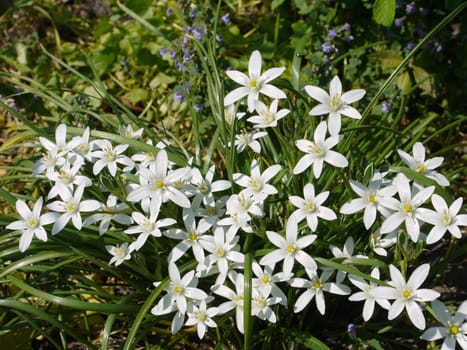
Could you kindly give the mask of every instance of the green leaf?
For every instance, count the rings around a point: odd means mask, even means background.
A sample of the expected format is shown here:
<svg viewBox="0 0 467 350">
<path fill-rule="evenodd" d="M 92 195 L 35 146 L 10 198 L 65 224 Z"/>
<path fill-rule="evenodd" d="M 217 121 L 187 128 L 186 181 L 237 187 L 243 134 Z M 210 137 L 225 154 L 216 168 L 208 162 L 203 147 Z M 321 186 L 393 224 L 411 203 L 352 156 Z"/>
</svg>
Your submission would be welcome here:
<svg viewBox="0 0 467 350">
<path fill-rule="evenodd" d="M 126 6 L 137 14 L 141 16 L 147 11 L 153 2 L 152 0 L 128 0 L 124 2 Z"/>
<path fill-rule="evenodd" d="M 275 9 L 284 3 L 284 0 L 273 0 L 271 4 L 271 9 L 273 10 Z"/>
<path fill-rule="evenodd" d="M 400 90 L 405 94 L 409 93 L 411 89 L 411 84 L 409 71 L 408 73 L 407 71 L 402 74 L 396 79 L 396 83 Z"/>
<path fill-rule="evenodd" d="M 373 9 L 373 18 L 377 23 L 387 27 L 391 26 L 393 22 L 395 15 L 395 6 L 396 0 L 376 0 Z"/>
<path fill-rule="evenodd" d="M 139 88 L 135 88 L 130 91 L 124 95 L 127 100 L 134 104 L 136 104 L 143 101 L 146 101 L 148 97 L 148 93 L 147 89 Z"/>
<path fill-rule="evenodd" d="M 105 49 L 97 52 L 92 58 L 92 62 L 97 74 L 100 76 L 108 72 L 109 68 L 115 61 L 117 57 L 116 53 L 112 50 Z"/>
<path fill-rule="evenodd" d="M 413 66 L 413 75 L 416 82 L 420 87 L 423 90 L 427 93 L 432 95 L 433 93 L 433 79 L 431 75 L 428 72 L 421 68 L 416 66 Z"/>
</svg>

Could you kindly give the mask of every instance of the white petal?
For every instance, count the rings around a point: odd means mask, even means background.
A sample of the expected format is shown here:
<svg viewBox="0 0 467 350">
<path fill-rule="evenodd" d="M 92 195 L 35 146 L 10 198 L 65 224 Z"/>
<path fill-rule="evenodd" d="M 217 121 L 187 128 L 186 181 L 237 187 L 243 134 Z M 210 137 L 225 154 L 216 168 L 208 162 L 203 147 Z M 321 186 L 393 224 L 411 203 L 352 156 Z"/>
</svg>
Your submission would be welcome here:
<svg viewBox="0 0 467 350">
<path fill-rule="evenodd" d="M 320 87 L 308 85 L 304 87 L 305 91 L 309 96 L 318 101 L 322 104 L 329 105 L 330 97 L 328 93 Z"/>
<path fill-rule="evenodd" d="M 425 329 L 425 319 L 419 305 L 416 302 L 412 301 L 408 301 L 406 304 L 406 309 L 409 317 L 412 322 L 417 328 L 422 330 Z"/>
</svg>

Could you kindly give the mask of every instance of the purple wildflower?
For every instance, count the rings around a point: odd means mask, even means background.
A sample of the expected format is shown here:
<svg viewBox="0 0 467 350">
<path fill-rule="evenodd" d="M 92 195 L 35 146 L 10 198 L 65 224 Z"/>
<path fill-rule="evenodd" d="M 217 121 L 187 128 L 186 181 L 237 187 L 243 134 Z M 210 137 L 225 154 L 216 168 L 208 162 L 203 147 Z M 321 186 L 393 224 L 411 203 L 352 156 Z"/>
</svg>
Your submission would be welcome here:
<svg viewBox="0 0 467 350">
<path fill-rule="evenodd" d="M 332 50 L 332 45 L 328 42 L 324 42 L 321 47 L 322 51 L 325 53 L 330 53 Z"/>
<path fill-rule="evenodd" d="M 200 40 L 203 38 L 204 34 L 204 30 L 201 28 L 194 28 L 192 31 L 192 33 L 195 38 L 195 39 Z"/>
<path fill-rule="evenodd" d="M 406 51 L 408 51 L 412 50 L 415 46 L 416 45 L 412 42 L 408 42 L 405 48 Z"/>
<path fill-rule="evenodd" d="M 383 114 L 384 113 L 389 113 L 391 109 L 391 103 L 387 102 L 383 102 L 381 106 Z"/>
<path fill-rule="evenodd" d="M 159 51 L 159 52 L 162 57 L 166 55 L 165 54 L 169 51 L 167 49 L 163 48 L 162 47 Z"/>
<path fill-rule="evenodd" d="M 349 31 L 351 30 L 351 26 L 350 24 L 346 22 L 343 26 L 342 29 L 345 31 Z"/>
<path fill-rule="evenodd" d="M 178 91 L 177 90 L 174 94 L 174 101 L 178 103 L 182 103 L 184 101 L 184 97 L 183 93 L 182 93 Z"/>
<path fill-rule="evenodd" d="M 173 12 L 172 8 L 168 7 L 166 11 L 166 14 L 169 18 L 173 13 Z"/>
<path fill-rule="evenodd" d="M 193 107 L 195 111 L 196 112 L 198 113 L 202 111 L 203 107 L 203 106 L 199 104 L 195 104 Z"/>
<path fill-rule="evenodd" d="M 335 29 L 332 29 L 328 30 L 328 37 L 331 38 L 335 38 L 337 35 L 337 33 Z"/>
<path fill-rule="evenodd" d="M 357 327 L 355 324 L 349 323 L 351 324 L 348 324 L 347 328 L 347 332 L 351 334 L 352 336 L 356 337 Z"/>
<path fill-rule="evenodd" d="M 227 13 L 220 18 L 220 22 L 224 24 L 224 25 L 228 25 L 230 22 L 230 15 L 231 14 Z"/>
<path fill-rule="evenodd" d="M 415 6 L 415 2 L 413 0 L 412 2 L 406 5 L 406 13 L 409 14 L 415 12 L 416 8 Z"/>
<path fill-rule="evenodd" d="M 405 19 L 405 17 L 399 17 L 401 18 L 396 18 L 394 22 L 395 26 L 397 27 L 401 27 L 402 26 Z"/>
</svg>

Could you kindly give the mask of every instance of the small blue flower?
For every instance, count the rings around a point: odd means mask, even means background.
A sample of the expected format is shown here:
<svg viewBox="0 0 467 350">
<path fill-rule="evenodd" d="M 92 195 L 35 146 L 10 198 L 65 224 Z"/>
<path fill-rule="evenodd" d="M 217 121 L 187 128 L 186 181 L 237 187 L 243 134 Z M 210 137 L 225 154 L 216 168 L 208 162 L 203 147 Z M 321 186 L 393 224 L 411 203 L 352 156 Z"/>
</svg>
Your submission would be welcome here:
<svg viewBox="0 0 467 350">
<path fill-rule="evenodd" d="M 328 37 L 333 38 L 335 38 L 337 35 L 337 33 L 335 29 L 332 29 L 328 30 Z"/>
<path fill-rule="evenodd" d="M 203 107 L 203 106 L 199 104 L 195 104 L 193 107 L 195 111 L 196 112 L 198 113 L 202 111 Z"/>
<path fill-rule="evenodd" d="M 215 37 L 217 42 L 222 42 L 223 41 L 223 37 L 221 35 L 217 34 L 216 35 Z"/>
<path fill-rule="evenodd" d="M 172 8 L 168 7 L 166 11 L 166 14 L 169 18 L 173 13 L 173 12 Z"/>
<path fill-rule="evenodd" d="M 405 19 L 405 17 L 399 17 L 401 18 L 396 18 L 394 22 L 395 26 L 397 27 L 401 27 L 402 26 Z"/>
<path fill-rule="evenodd" d="M 406 5 L 406 13 L 409 14 L 415 12 L 416 8 L 415 6 L 415 2 L 413 0 L 412 2 Z"/>
<path fill-rule="evenodd" d="M 321 47 L 321 48 L 324 53 L 328 53 L 332 52 L 333 48 L 331 44 L 328 42 L 324 42 Z"/>
<path fill-rule="evenodd" d="M 224 25 L 228 25 L 230 22 L 230 15 L 231 14 L 227 13 L 220 18 L 220 22 L 224 24 Z"/>
<path fill-rule="evenodd" d="M 181 92 L 177 91 L 174 94 L 174 101 L 178 103 L 182 103 L 184 100 L 184 96 Z"/>
<path fill-rule="evenodd" d="M 342 29 L 345 31 L 349 31 L 351 30 L 351 26 L 350 24 L 346 22 L 343 26 Z"/>
<path fill-rule="evenodd" d="M 416 45 L 412 42 L 408 42 L 405 48 L 406 51 L 408 51 L 412 50 L 415 46 Z"/>
<path fill-rule="evenodd" d="M 195 38 L 195 39 L 200 40 L 203 38 L 204 34 L 204 30 L 201 28 L 194 28 L 192 31 L 192 33 Z"/>
<path fill-rule="evenodd" d="M 159 52 L 162 57 L 165 56 L 168 51 L 167 49 L 163 48 L 162 47 L 159 51 Z"/>
<path fill-rule="evenodd" d="M 323 63 L 329 63 L 330 62 L 330 58 L 326 55 L 324 55 L 323 58 Z"/>
<path fill-rule="evenodd" d="M 191 8 L 189 15 L 190 18 L 195 18 L 196 16 L 196 10 L 195 8 Z"/>
<path fill-rule="evenodd" d="M 194 54 L 190 53 L 188 53 L 188 52 L 184 54 L 183 57 L 183 62 L 186 62 L 192 60 L 192 59 L 194 56 Z"/>
<path fill-rule="evenodd" d="M 348 324 L 347 328 L 347 332 L 349 332 L 352 336 L 356 337 L 357 327 L 357 326 L 351 323 L 349 324 Z"/>
<path fill-rule="evenodd" d="M 171 59 L 175 59 L 177 57 L 177 53 L 175 51 L 171 50 L 169 54 L 169 55 Z"/>
<path fill-rule="evenodd" d="M 392 104 L 388 102 L 383 102 L 381 106 L 383 114 L 384 113 L 389 113 L 391 109 Z"/>
<path fill-rule="evenodd" d="M 355 40 L 354 39 L 353 35 L 349 35 L 343 39 L 348 42 Z"/>
</svg>

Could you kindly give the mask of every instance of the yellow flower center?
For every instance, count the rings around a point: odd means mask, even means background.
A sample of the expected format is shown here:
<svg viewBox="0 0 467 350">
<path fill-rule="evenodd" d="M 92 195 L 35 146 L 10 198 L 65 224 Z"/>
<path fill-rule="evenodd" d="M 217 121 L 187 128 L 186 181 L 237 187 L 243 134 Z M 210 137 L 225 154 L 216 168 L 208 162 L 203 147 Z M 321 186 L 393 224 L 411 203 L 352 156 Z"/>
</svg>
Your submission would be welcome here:
<svg viewBox="0 0 467 350">
<path fill-rule="evenodd" d="M 74 204 L 73 203 L 69 203 L 67 206 L 67 211 L 71 212 L 75 211 L 76 208 Z"/>
<path fill-rule="evenodd" d="M 424 163 L 421 164 L 417 165 L 419 166 L 416 166 L 415 170 L 419 173 L 422 174 L 426 171 L 426 167 Z"/>
<path fill-rule="evenodd" d="M 217 248 L 215 252 L 218 257 L 223 257 L 225 255 L 225 251 L 224 249 L 220 247 L 221 248 Z"/>
<path fill-rule="evenodd" d="M 268 284 L 270 282 L 270 278 L 268 276 L 264 276 L 262 279 L 262 281 L 264 284 Z"/>
<path fill-rule="evenodd" d="M 370 203 L 374 203 L 376 202 L 376 198 L 375 194 L 370 194 L 368 198 L 368 200 Z"/>
<path fill-rule="evenodd" d="M 164 182 L 161 180 L 157 180 L 155 183 L 155 187 L 158 189 L 160 189 L 164 187 Z"/>
<path fill-rule="evenodd" d="M 405 290 L 402 292 L 402 296 L 404 299 L 408 299 L 410 298 L 412 294 L 411 295 L 411 291 L 407 290 Z"/>
<path fill-rule="evenodd" d="M 203 182 L 199 187 L 200 192 L 204 193 L 208 192 L 207 189 L 208 191 L 208 186 Z"/>
<path fill-rule="evenodd" d="M 457 335 L 459 332 L 460 331 L 458 326 L 456 325 L 451 325 L 449 329 L 450 333 L 450 334 L 455 335 Z"/>
<path fill-rule="evenodd" d="M 291 254 L 293 254 L 295 251 L 295 246 L 293 244 L 289 244 L 287 247 L 287 252 Z"/>
<path fill-rule="evenodd" d="M 243 301 L 243 295 L 238 295 L 235 297 L 235 301 L 239 302 Z"/>
<path fill-rule="evenodd" d="M 126 252 L 125 249 L 124 249 L 120 247 L 115 247 L 114 250 L 114 254 L 117 258 L 122 259 L 126 256 Z"/>
<path fill-rule="evenodd" d="M 202 322 L 204 322 L 207 318 L 207 316 L 205 312 L 200 311 L 196 311 L 195 314 L 196 319 L 197 319 Z"/>
<path fill-rule="evenodd" d="M 333 95 L 330 101 L 330 105 L 333 109 L 337 110 L 340 106 L 342 101 L 341 100 L 341 96 L 338 94 L 334 94 L 336 95 Z"/>
<path fill-rule="evenodd" d="M 451 222 L 451 216 L 449 210 L 444 210 L 443 222 L 447 225 Z"/>
<path fill-rule="evenodd" d="M 255 88 L 257 87 L 257 83 L 256 79 L 252 79 L 250 82 L 250 86 L 251 88 Z"/>
<path fill-rule="evenodd" d="M 323 152 L 322 151 L 314 142 L 310 142 L 312 143 L 307 146 L 307 148 L 309 153 L 319 154 Z"/>
<path fill-rule="evenodd" d="M 407 213 L 411 213 L 413 210 L 413 206 L 410 204 L 405 204 L 403 207 L 404 211 Z"/>
<path fill-rule="evenodd" d="M 265 122 L 268 124 L 274 121 L 274 119 L 275 119 L 273 114 L 269 111 L 265 111 L 264 113 L 263 111 L 263 117 Z"/>
<path fill-rule="evenodd" d="M 182 293 L 184 289 L 183 286 L 177 285 L 176 285 L 173 290 L 175 294 L 180 294 Z"/>
<path fill-rule="evenodd" d="M 189 236 L 189 239 L 193 241 L 197 240 L 198 237 L 196 233 L 195 232 L 191 232 Z"/>
<path fill-rule="evenodd" d="M 206 208 L 206 212 L 208 216 L 213 216 L 217 214 L 215 206 L 209 206 Z"/>
<path fill-rule="evenodd" d="M 314 281 L 313 284 L 313 288 L 316 289 L 317 289 L 321 288 L 321 282 L 319 281 Z"/>
<path fill-rule="evenodd" d="M 307 202 L 306 207 L 307 210 L 311 212 L 314 212 L 316 208 L 312 202 Z"/>
</svg>

